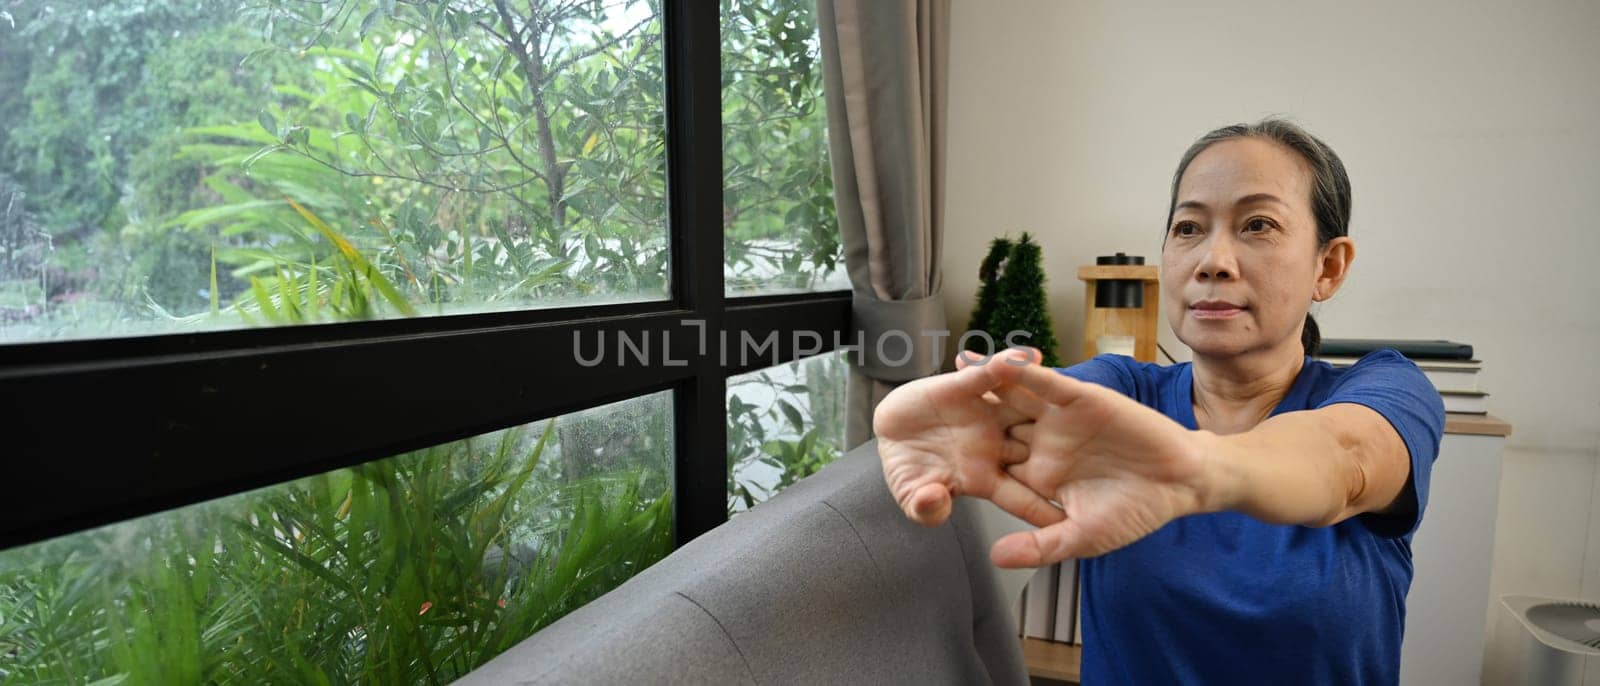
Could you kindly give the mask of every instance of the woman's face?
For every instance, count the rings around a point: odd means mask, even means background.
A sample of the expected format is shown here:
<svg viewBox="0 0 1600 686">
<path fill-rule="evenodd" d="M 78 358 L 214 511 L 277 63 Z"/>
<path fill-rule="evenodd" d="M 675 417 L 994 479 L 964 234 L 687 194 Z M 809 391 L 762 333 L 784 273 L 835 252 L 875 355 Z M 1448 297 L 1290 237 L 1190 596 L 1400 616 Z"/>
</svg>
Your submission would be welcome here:
<svg viewBox="0 0 1600 686">
<path fill-rule="evenodd" d="M 1230 356 L 1259 351 L 1299 350 L 1302 326 L 1312 300 L 1330 297 L 1340 278 L 1325 280 L 1310 201 L 1310 170 L 1296 152 L 1273 141 L 1248 136 L 1212 144 L 1193 159 L 1178 184 L 1176 208 L 1163 245 L 1161 282 L 1169 321 L 1178 338 L 1200 356 Z M 1327 293 L 1317 294 L 1319 284 Z"/>
</svg>

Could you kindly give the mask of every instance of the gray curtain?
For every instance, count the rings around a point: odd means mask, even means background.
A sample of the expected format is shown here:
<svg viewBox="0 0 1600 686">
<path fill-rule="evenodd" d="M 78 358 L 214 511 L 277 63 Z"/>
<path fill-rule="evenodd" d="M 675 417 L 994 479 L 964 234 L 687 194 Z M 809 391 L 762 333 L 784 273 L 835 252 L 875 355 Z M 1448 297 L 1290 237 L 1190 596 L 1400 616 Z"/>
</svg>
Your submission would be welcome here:
<svg viewBox="0 0 1600 686">
<path fill-rule="evenodd" d="M 946 332 L 939 267 L 942 247 L 946 114 L 950 5 L 948 0 L 818 0 L 832 169 L 838 218 L 854 295 L 854 325 L 862 344 L 851 367 L 848 389 L 846 444 L 848 449 L 870 439 L 872 410 L 895 384 L 935 373 L 952 350 L 953 341 L 927 334 Z"/>
</svg>

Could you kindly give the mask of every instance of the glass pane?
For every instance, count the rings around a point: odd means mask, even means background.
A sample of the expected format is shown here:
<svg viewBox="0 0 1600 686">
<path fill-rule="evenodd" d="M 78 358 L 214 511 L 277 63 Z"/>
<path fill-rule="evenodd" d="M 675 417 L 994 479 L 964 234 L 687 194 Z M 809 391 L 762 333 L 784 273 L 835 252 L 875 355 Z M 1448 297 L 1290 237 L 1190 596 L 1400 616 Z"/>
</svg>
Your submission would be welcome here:
<svg viewBox="0 0 1600 686">
<path fill-rule="evenodd" d="M 154 3 L 137 0 L 16 0 L 0 11 L 0 341 L 93 337 L 558 306 L 577 302 L 658 299 L 668 296 L 660 2 L 535 0 L 504 12 L 487 0 L 441 2 L 254 0 Z"/>
<path fill-rule="evenodd" d="M 671 549 L 672 440 L 670 395 L 663 393 L 459 441 L 185 508 L 0 552 L 0 680 L 8 683 L 247 684 L 282 683 L 441 684 L 453 680 L 662 557 Z"/>
<path fill-rule="evenodd" d="M 730 294 L 843 289 L 849 287 L 836 220 L 827 145 L 826 113 L 814 0 L 722 0 L 723 79 L 725 283 Z"/>
<path fill-rule="evenodd" d="M 763 501 L 798 480 L 814 473 L 843 453 L 847 359 L 843 353 L 829 353 L 750 373 L 731 377 L 727 381 L 729 486 L 729 511 L 732 515 Z"/>
</svg>

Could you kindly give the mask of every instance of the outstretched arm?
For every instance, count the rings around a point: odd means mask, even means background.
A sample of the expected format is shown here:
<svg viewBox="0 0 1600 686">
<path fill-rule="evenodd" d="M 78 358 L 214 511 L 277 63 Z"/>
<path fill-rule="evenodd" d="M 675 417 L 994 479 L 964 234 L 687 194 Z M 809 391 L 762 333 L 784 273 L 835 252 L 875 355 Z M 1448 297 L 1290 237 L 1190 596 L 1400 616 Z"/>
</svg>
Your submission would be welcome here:
<svg viewBox="0 0 1600 686">
<path fill-rule="evenodd" d="M 1037 566 L 1069 558 L 1099 555 L 1129 544 L 1186 514 L 1235 509 L 1267 522 L 1327 526 L 1362 512 L 1384 512 L 1396 506 L 1409 472 L 1409 454 L 1397 433 L 1379 413 L 1360 405 L 1343 404 L 1277 416 L 1248 432 L 1224 436 L 1205 431 L 1190 431 L 1154 410 L 1106 388 L 1067 377 L 1051 369 L 1034 365 L 995 368 L 1002 390 L 1011 385 L 1028 392 L 1004 394 L 1009 404 L 1034 421 L 1013 426 L 1008 433 L 1030 446 L 1028 460 L 1007 468 L 1023 484 L 1060 502 L 1067 516 L 1064 522 L 1000 539 L 991 555 L 1002 567 Z"/>
<path fill-rule="evenodd" d="M 1410 453 L 1394 427 L 1376 411 L 1362 405 L 1341 403 L 1318 409 L 1286 413 L 1266 420 L 1248 432 L 1221 436 L 1201 431 L 1212 464 L 1219 473 L 1219 503 L 1266 522 L 1311 526 L 1328 526 L 1367 512 L 1385 513 L 1411 504 L 1400 497 L 1410 472 Z"/>
</svg>

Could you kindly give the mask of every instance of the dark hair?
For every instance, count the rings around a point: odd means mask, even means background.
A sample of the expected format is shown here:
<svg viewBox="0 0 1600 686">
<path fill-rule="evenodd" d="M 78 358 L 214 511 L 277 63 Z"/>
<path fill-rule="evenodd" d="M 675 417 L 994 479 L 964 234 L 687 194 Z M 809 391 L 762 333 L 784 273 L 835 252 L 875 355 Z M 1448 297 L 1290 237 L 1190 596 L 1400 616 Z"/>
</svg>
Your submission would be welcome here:
<svg viewBox="0 0 1600 686">
<path fill-rule="evenodd" d="M 1216 129 L 1199 138 L 1185 153 L 1174 176 L 1167 225 L 1170 229 L 1175 208 L 1179 183 L 1188 166 L 1199 153 L 1217 142 L 1236 138 L 1257 137 L 1277 142 L 1298 153 L 1307 164 L 1311 173 L 1311 209 L 1317 225 L 1317 243 L 1319 250 L 1337 237 L 1347 236 L 1352 201 L 1350 183 L 1343 163 L 1329 146 L 1299 126 L 1287 120 L 1269 117 L 1253 124 L 1237 124 Z M 1308 312 L 1301 338 L 1306 355 L 1315 355 L 1320 347 L 1320 331 L 1313 317 Z"/>
</svg>

